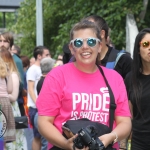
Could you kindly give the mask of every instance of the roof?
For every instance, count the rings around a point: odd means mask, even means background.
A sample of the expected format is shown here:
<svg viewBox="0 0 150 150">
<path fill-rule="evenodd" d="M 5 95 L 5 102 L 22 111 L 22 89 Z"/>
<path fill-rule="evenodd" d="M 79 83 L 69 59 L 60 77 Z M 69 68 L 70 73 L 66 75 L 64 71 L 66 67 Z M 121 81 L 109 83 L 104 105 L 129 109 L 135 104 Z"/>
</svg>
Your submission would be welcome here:
<svg viewBox="0 0 150 150">
<path fill-rule="evenodd" d="M 10 12 L 15 11 L 15 9 L 19 8 L 21 3 L 22 2 L 25 0 L 0 0 L 0 12 Z"/>
</svg>

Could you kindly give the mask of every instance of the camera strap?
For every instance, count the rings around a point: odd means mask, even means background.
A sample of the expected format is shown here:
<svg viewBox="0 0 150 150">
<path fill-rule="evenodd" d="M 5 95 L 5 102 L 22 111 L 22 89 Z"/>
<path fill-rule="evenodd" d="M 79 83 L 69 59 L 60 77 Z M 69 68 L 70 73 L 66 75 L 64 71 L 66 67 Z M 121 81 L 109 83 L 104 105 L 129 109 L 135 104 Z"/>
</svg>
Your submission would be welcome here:
<svg viewBox="0 0 150 150">
<path fill-rule="evenodd" d="M 100 72 L 102 75 L 108 88 L 110 97 L 110 102 L 109 117 L 109 127 L 112 131 L 114 119 L 114 112 L 116 108 L 116 105 L 114 95 L 110 86 L 105 76 L 102 68 L 98 65 L 96 66 L 99 68 Z"/>
</svg>

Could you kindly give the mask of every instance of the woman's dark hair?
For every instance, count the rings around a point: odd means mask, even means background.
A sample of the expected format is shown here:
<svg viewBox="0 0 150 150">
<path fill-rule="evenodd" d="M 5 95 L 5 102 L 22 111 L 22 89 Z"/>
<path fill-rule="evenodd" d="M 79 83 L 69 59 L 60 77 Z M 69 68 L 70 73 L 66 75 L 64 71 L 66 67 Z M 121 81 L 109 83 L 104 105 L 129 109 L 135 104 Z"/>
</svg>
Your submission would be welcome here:
<svg viewBox="0 0 150 150">
<path fill-rule="evenodd" d="M 103 30 L 105 31 L 105 39 L 107 39 L 109 31 L 109 28 L 105 20 L 101 17 L 97 15 L 91 15 L 87 17 L 82 19 L 83 20 L 91 20 L 92 19 L 97 26 L 100 31 Z"/>
<path fill-rule="evenodd" d="M 139 101 L 141 97 L 141 95 L 142 87 L 140 82 L 139 79 L 140 74 L 143 72 L 143 65 L 141 60 L 140 49 L 140 43 L 146 34 L 150 34 L 150 28 L 146 28 L 142 30 L 141 30 L 136 37 L 134 47 L 133 55 L 132 70 L 131 80 L 133 88 L 134 94 L 136 101 L 137 106 L 140 112 L 141 113 Z"/>
</svg>

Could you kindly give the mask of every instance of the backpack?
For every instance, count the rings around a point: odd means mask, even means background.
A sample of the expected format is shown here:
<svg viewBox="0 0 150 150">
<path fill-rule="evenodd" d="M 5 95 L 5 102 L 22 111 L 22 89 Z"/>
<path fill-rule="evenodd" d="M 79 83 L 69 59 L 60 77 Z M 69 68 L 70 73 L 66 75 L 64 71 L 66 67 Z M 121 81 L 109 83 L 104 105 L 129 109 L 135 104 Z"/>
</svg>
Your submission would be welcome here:
<svg viewBox="0 0 150 150">
<path fill-rule="evenodd" d="M 112 49 L 109 55 L 108 60 L 106 64 L 106 68 L 113 69 L 115 68 L 118 62 L 122 55 L 126 54 L 127 53 L 123 50 L 119 51 L 115 49 Z"/>
</svg>

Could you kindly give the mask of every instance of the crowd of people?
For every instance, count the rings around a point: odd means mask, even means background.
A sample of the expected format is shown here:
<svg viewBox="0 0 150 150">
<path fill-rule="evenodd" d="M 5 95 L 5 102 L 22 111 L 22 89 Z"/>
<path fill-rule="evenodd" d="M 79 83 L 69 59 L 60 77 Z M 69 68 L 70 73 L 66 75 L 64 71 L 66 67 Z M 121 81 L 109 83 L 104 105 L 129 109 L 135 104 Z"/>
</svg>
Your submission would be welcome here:
<svg viewBox="0 0 150 150">
<path fill-rule="evenodd" d="M 15 44 L 12 34 L 9 32 L 0 33 L 0 108 L 5 115 L 7 120 L 7 128 L 4 136 L 4 150 L 54 150 L 67 149 L 72 150 L 77 149 L 74 145 L 74 141 L 77 136 L 77 134 L 68 139 L 63 135 L 62 125 L 68 120 L 74 120 L 85 118 L 104 124 L 109 127 L 109 118 L 111 106 L 110 104 L 111 94 L 104 78 L 105 77 L 108 82 L 114 96 L 116 107 L 114 113 L 113 128 L 111 132 L 98 137 L 106 149 L 110 143 L 115 150 L 128 150 L 128 139 L 131 139 L 131 150 L 146 150 L 150 148 L 149 127 L 150 123 L 149 110 L 149 101 L 150 95 L 149 91 L 150 79 L 150 27 L 140 31 L 135 39 L 133 55 L 133 60 L 126 51 L 118 51 L 110 41 L 110 29 L 104 18 L 96 15 L 92 15 L 82 19 L 71 28 L 70 35 L 70 42 L 63 47 L 63 54 L 60 54 L 55 61 L 52 57 L 49 49 L 45 46 L 36 46 L 33 51 L 33 55 L 29 60 L 29 57 L 23 55 L 19 46 Z M 20 117 L 23 116 L 28 116 L 28 128 L 22 129 L 16 129 L 14 117 Z M 85 146 L 83 149 L 88 150 L 89 148 Z M 100 71 L 99 66 L 102 70 L 104 75 Z"/>
</svg>

